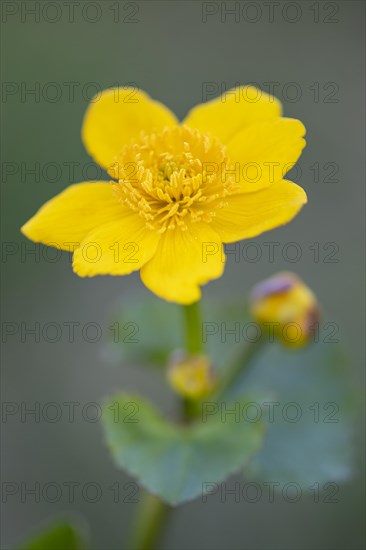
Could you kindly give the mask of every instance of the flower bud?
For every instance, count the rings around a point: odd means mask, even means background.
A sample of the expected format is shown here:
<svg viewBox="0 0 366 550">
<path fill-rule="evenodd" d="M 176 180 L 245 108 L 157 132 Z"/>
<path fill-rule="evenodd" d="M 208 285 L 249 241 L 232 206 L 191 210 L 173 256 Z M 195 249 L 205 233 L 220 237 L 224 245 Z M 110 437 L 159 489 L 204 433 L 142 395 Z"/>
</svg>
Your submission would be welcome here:
<svg viewBox="0 0 366 550">
<path fill-rule="evenodd" d="M 255 285 L 250 295 L 251 313 L 255 320 L 276 336 L 285 346 L 300 347 L 309 343 L 314 332 L 314 325 L 318 322 L 320 314 L 318 303 L 314 294 L 297 275 L 289 272 L 281 272 Z"/>
<path fill-rule="evenodd" d="M 214 386 L 214 382 L 212 366 L 208 358 L 202 355 L 182 355 L 174 357 L 168 369 L 167 376 L 169 383 L 176 392 L 185 397 L 192 399 L 198 399 L 210 393 Z"/>
</svg>

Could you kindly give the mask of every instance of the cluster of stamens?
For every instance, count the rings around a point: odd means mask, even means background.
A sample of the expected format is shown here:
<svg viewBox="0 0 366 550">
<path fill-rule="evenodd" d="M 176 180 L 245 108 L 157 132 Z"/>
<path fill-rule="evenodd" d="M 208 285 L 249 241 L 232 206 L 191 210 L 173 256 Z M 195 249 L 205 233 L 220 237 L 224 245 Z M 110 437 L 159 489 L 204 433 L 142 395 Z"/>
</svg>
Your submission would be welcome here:
<svg viewBox="0 0 366 550">
<path fill-rule="evenodd" d="M 218 209 L 225 207 L 225 198 L 238 190 L 233 168 L 226 156 L 225 149 L 217 139 L 184 126 L 177 126 L 172 128 L 166 128 L 159 133 L 147 135 L 143 134 L 133 144 L 125 146 L 108 173 L 119 181 L 113 184 L 118 199 L 142 216 L 148 228 L 162 233 L 169 229 L 179 228 L 186 231 L 190 223 L 201 221 L 209 223 Z"/>
</svg>

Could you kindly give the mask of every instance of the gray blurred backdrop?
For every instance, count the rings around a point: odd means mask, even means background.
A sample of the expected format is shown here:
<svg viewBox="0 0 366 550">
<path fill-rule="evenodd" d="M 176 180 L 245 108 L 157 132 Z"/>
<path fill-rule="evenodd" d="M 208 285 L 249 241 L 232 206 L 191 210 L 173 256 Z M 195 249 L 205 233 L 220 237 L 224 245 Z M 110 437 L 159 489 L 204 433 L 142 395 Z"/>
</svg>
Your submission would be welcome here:
<svg viewBox="0 0 366 550">
<path fill-rule="evenodd" d="M 33 245 L 20 235 L 19 228 L 41 204 L 72 183 L 96 177 L 80 138 L 81 122 L 90 97 L 98 89 L 134 83 L 170 107 L 180 117 L 203 99 L 207 88 L 213 96 L 237 84 L 255 83 L 266 92 L 271 82 L 277 96 L 283 102 L 285 115 L 301 119 L 307 127 L 308 145 L 300 161 L 301 171 L 293 176 L 308 192 L 309 203 L 291 224 L 256 239 L 264 254 L 256 261 L 228 259 L 225 276 L 205 287 L 204 296 L 245 297 L 254 282 L 280 269 L 296 270 L 315 291 L 328 315 L 340 324 L 340 338 L 352 356 L 355 377 L 362 389 L 364 346 L 364 133 L 364 1 L 226 2 L 226 9 L 236 9 L 234 14 L 225 13 L 225 2 L 157 1 L 122 2 L 105 0 L 97 2 L 2 2 L 2 194 L 3 268 L 2 322 L 13 322 L 15 334 L 5 338 L 2 382 L 4 401 L 31 407 L 37 404 L 79 402 L 74 422 L 69 422 L 64 405 L 62 419 L 53 422 L 13 413 L 3 424 L 2 481 L 19 483 L 19 491 L 3 505 L 3 548 L 10 548 L 38 528 L 58 517 L 81 517 L 89 521 L 94 549 L 120 549 L 137 508 L 135 503 L 114 503 L 112 485 L 130 480 L 115 468 L 102 440 L 101 423 L 88 421 L 80 413 L 83 405 L 100 401 L 116 388 L 128 388 L 144 393 L 164 407 L 170 407 L 166 383 L 134 367 L 123 369 L 105 357 L 104 342 L 112 314 L 127 297 L 148 294 L 136 274 L 127 278 L 104 277 L 84 281 L 73 274 L 67 253 L 55 262 L 51 251 Z M 353 482 L 342 488 L 339 504 L 317 504 L 306 496 L 298 503 L 221 503 L 218 498 L 184 505 L 176 512 L 164 540 L 163 549 L 360 549 L 364 547 L 363 519 L 365 494 L 362 476 L 357 474 Z M 79 323 L 74 343 L 68 341 L 66 327 L 58 343 L 23 335 L 20 326 L 30 327 L 38 322 L 41 328 L 48 323 Z M 73 503 L 66 495 L 52 504 L 52 491 L 38 502 L 30 495 L 21 495 L 21 482 L 26 489 L 36 484 L 78 482 Z M 93 321 L 103 328 L 103 336 L 96 344 L 83 340 L 80 327 Z M 80 488 L 92 481 L 104 490 L 97 504 L 82 496 Z M 288 242 L 298 242 L 302 255 L 296 263 L 284 258 L 281 252 Z M 263 242 L 281 242 L 272 264 Z M 327 262 L 328 243 L 336 243 L 336 262 Z M 319 261 L 314 261 L 313 243 L 319 243 Z"/>
</svg>

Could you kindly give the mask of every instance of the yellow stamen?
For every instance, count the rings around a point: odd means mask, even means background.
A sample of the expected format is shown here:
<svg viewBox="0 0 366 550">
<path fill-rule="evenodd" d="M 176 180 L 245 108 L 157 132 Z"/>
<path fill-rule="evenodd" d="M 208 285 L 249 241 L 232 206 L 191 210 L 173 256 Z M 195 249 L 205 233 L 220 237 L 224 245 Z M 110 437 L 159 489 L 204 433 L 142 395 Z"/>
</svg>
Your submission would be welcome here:
<svg viewBox="0 0 366 550">
<path fill-rule="evenodd" d="M 165 128 L 162 132 L 148 135 L 142 134 L 138 141 L 124 147 L 109 174 L 118 179 L 118 183 L 114 183 L 114 189 L 119 199 L 141 215 L 145 220 L 148 227 L 162 233 L 169 229 L 179 228 L 186 231 L 189 223 L 203 221 L 209 223 L 215 215 L 216 210 L 225 207 L 224 197 L 239 191 L 232 171 L 233 167 L 226 155 L 225 147 L 215 138 L 184 126 L 179 126 L 172 128 Z"/>
</svg>

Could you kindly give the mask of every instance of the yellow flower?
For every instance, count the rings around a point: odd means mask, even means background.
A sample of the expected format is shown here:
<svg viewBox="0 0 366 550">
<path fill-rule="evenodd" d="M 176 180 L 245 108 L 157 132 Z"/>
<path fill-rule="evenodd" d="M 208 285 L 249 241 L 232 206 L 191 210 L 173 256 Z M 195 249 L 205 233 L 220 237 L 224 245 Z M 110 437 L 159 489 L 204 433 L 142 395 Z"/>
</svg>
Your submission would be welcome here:
<svg viewBox="0 0 366 550">
<path fill-rule="evenodd" d="M 276 99 L 256 90 L 254 99 L 249 87 L 243 87 L 240 102 L 236 95 L 229 94 L 193 108 L 181 124 L 170 110 L 141 91 L 119 88 L 107 90 L 89 106 L 84 119 L 82 137 L 87 150 L 110 175 L 112 182 L 85 182 L 73 185 L 48 202 L 21 229 L 30 240 L 73 252 L 73 270 L 81 277 L 100 275 L 125 275 L 140 269 L 142 282 L 153 292 L 166 300 L 184 304 L 192 303 L 200 299 L 200 286 L 223 275 L 225 257 L 222 244 L 253 237 L 290 221 L 307 201 L 305 192 L 297 185 L 284 179 L 284 175 L 298 159 L 305 144 L 303 124 L 298 120 L 281 117 L 281 105 Z"/>
<path fill-rule="evenodd" d="M 292 347 L 300 347 L 308 343 L 314 333 L 314 326 L 318 321 L 320 313 L 315 295 L 303 282 L 298 276 L 289 272 L 281 272 L 257 284 L 252 290 L 250 298 L 252 316 L 270 332 L 278 337 L 283 344 Z"/>
<path fill-rule="evenodd" d="M 207 395 L 214 389 L 214 379 L 211 364 L 206 356 L 198 355 L 193 356 L 185 356 L 178 358 L 172 362 L 167 372 L 167 377 L 170 384 L 177 393 L 191 399 L 198 399 Z"/>
</svg>

